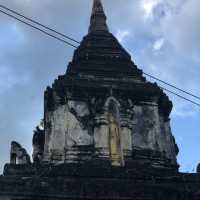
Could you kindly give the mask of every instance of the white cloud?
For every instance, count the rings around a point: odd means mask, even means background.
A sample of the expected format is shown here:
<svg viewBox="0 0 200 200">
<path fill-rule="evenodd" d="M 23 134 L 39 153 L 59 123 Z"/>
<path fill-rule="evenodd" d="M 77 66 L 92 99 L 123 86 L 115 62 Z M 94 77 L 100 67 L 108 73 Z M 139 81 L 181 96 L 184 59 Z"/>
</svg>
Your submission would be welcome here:
<svg viewBox="0 0 200 200">
<path fill-rule="evenodd" d="M 141 3 L 141 8 L 143 9 L 145 16 L 145 18 L 152 18 L 153 16 L 153 11 L 156 6 L 162 1 L 160 0 L 142 0 Z"/>
<path fill-rule="evenodd" d="M 184 53 L 186 56 L 199 57 L 200 53 L 200 47 L 199 43 L 200 39 L 200 11 L 199 13 L 200 1 L 198 0 L 189 0 L 191 1 L 187 1 L 180 6 L 178 11 L 176 12 L 170 13 L 172 14 L 168 16 L 162 21 L 161 28 L 163 33 L 163 37 L 165 37 L 176 49 L 180 54 Z"/>
<path fill-rule="evenodd" d="M 165 41 L 164 42 L 164 38 L 159 38 L 161 39 L 156 40 L 153 45 L 153 50 L 156 51 L 160 50 L 163 46 Z"/>
<path fill-rule="evenodd" d="M 126 38 L 127 37 L 131 34 L 130 33 L 128 30 L 118 30 L 116 34 L 117 39 L 118 37 L 119 42 L 124 42 L 124 41 Z"/>
<path fill-rule="evenodd" d="M 199 64 L 200 50 L 200 13 L 198 9 L 200 5 L 200 0 L 195 0 L 140 0 L 140 7 L 143 11 L 144 24 L 144 31 L 147 39 L 143 46 L 144 52 L 141 66 L 147 66 L 146 71 L 151 73 L 156 76 L 168 82 L 172 83 L 189 91 L 193 91 L 193 93 L 198 95 L 200 92 L 199 87 L 196 88 L 199 80 L 198 76 L 200 75 L 198 68 Z M 196 117 L 199 113 L 198 109 L 190 103 L 185 103 L 185 100 L 178 101 L 173 97 L 174 107 L 173 116 L 180 117 Z M 148 41 L 152 41 L 150 47 L 148 45 Z M 145 30 L 146 26 L 148 30 Z"/>
</svg>

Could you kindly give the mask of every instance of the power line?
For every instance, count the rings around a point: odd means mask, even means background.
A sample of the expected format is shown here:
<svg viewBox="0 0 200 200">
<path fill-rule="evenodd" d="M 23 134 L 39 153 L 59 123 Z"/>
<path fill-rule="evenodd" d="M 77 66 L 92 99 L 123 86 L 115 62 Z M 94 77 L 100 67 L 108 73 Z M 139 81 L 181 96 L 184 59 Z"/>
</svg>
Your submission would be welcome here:
<svg viewBox="0 0 200 200">
<path fill-rule="evenodd" d="M 177 93 L 165 88 L 161 86 L 159 86 L 159 87 L 167 92 L 168 92 L 178 97 L 190 102 L 191 103 L 192 103 L 200 107 L 200 104 L 187 98 L 182 96 L 182 95 L 177 94 Z"/>
<path fill-rule="evenodd" d="M 0 5 L 0 7 L 8 11 L 13 13 L 14 14 L 15 14 L 27 20 L 40 26 L 53 32 L 61 36 L 74 42 L 79 44 L 81 43 L 71 37 L 68 36 L 55 30 L 56 29 L 53 29 L 45 25 L 44 25 L 37 21 L 25 16 L 25 15 L 22 14 L 13 10 L 14 9 L 9 9 L 9 8 L 3 5 Z"/>
<path fill-rule="evenodd" d="M 200 97 L 197 96 L 193 94 L 192 93 L 179 88 L 178 87 L 167 82 L 155 77 L 156 76 L 153 76 L 144 72 L 143 73 L 151 78 L 152 78 L 160 82 L 164 83 L 164 84 L 176 89 L 177 90 L 181 91 L 182 92 L 195 98 L 199 100 L 200 100 Z"/>
<path fill-rule="evenodd" d="M 57 31 L 56 30 L 49 27 L 40 23 L 40 22 L 34 20 L 20 13 L 13 10 L 14 9 L 9 9 L 9 8 L 3 5 L 0 5 L 0 7 L 9 11 L 19 16 L 36 24 L 59 35 L 79 44 L 81 43 L 79 42 L 73 38 L 66 35 Z M 157 78 L 154 76 L 144 72 L 143 73 L 151 78 L 152 78 L 167 85 L 180 91 L 197 99 L 200 100 L 200 97 L 195 95 L 190 92 L 189 92 L 177 87 L 177 86 L 171 84 L 158 78 Z"/>
<path fill-rule="evenodd" d="M 5 12 L 0 9 L 0 12 L 10 17 L 15 19 L 20 22 L 25 24 L 43 33 L 68 45 L 74 48 L 76 48 L 78 47 L 60 38 L 49 33 L 48 32 L 41 29 L 33 25 L 18 18 L 10 14 Z M 197 96 L 191 93 L 181 89 L 173 85 L 155 77 L 146 73 L 143 73 L 146 75 L 152 78 L 165 84 L 189 95 L 198 99 L 200 99 L 200 97 Z M 160 88 L 176 96 L 196 105 L 200 107 L 200 104 L 187 98 L 172 91 L 168 89 L 161 87 Z M 26 19 L 26 18 L 29 19 L 29 18 L 26 17 L 20 14 L 19 13 L 19 17 L 21 15 L 22 17 Z M 65 34 L 60 33 L 56 31 L 55 32 L 55 33 L 59 33 L 59 35 L 63 35 Z M 54 30 L 48 27 L 46 28 L 49 30 Z M 67 39 L 71 38 L 65 35 Z M 74 39 L 72 40 L 75 41 L 78 43 L 78 41 Z M 39 22 L 36 22 L 39 26 L 40 24 Z M 45 26 L 41 24 L 43 26 L 41 27 L 45 27 L 47 26 Z M 32 22 L 34 22 L 35 23 L 33 19 Z M 0 7 L 2 7 L 1 5 Z M 32 20 L 28 20 L 30 21 Z"/>
<path fill-rule="evenodd" d="M 18 18 L 12 15 L 7 13 L 4 11 L 3 12 L 0 8 L 0 12 L 8 16 L 17 20 L 17 21 L 21 21 L 20 22 L 25 24 L 43 33 L 55 39 L 59 40 L 59 41 L 64 43 L 74 48 L 76 48 L 78 47 L 74 45 L 69 42 L 66 41 L 62 39 L 47 32 L 33 25 Z"/>
</svg>

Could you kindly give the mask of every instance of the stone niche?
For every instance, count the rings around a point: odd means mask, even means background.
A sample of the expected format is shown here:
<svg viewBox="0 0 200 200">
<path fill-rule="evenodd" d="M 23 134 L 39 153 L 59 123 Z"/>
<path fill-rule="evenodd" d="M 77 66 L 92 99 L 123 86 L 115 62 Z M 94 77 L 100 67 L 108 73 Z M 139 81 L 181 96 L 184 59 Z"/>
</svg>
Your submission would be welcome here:
<svg viewBox="0 0 200 200">
<path fill-rule="evenodd" d="M 94 140 L 96 152 L 99 157 L 110 158 L 113 165 L 124 165 L 125 160 L 124 160 L 126 156 L 131 156 L 132 148 L 132 139 L 131 133 L 132 135 L 131 115 L 128 110 L 124 110 L 123 106 L 113 97 L 109 97 L 104 103 L 103 107 L 100 111 L 95 117 Z"/>
</svg>

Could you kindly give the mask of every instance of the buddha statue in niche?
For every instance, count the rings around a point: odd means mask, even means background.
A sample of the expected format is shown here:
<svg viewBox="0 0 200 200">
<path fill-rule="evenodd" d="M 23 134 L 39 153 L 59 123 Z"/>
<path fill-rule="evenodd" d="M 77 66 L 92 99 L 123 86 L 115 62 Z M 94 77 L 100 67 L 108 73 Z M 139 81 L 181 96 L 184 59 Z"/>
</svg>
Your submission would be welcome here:
<svg viewBox="0 0 200 200">
<path fill-rule="evenodd" d="M 108 108 L 108 113 L 109 131 L 109 138 L 110 154 L 111 164 L 114 166 L 123 166 L 124 164 L 123 153 L 121 143 L 121 133 L 119 119 L 119 115 L 118 108 L 114 101 L 111 101 Z"/>
</svg>

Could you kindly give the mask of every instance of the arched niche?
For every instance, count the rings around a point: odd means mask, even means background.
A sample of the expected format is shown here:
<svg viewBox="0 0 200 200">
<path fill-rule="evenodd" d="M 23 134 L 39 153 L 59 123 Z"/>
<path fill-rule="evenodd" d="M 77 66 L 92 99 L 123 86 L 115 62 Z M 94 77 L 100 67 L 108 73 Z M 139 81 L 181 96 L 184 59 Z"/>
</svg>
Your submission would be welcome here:
<svg viewBox="0 0 200 200">
<path fill-rule="evenodd" d="M 109 136 L 108 140 L 109 142 L 109 147 L 111 164 L 114 166 L 123 166 L 124 164 L 123 152 L 121 142 L 121 134 L 120 119 L 120 115 L 119 111 L 120 109 L 120 105 L 118 101 L 113 97 L 110 97 L 106 102 L 105 106 L 107 111 L 108 122 Z"/>
</svg>

